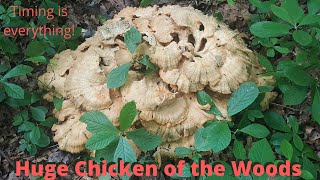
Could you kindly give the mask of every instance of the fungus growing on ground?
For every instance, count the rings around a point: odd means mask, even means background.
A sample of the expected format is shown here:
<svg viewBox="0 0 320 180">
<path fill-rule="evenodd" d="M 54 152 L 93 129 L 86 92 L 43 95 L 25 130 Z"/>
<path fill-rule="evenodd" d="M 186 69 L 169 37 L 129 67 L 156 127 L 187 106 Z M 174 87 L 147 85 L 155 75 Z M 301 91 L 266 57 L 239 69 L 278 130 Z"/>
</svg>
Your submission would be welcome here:
<svg viewBox="0 0 320 180">
<path fill-rule="evenodd" d="M 163 142 L 159 149 L 159 153 L 173 155 L 173 148 L 180 146 L 188 147 L 193 145 L 193 134 L 208 120 L 230 120 L 227 114 L 227 102 L 231 95 L 242 83 L 250 81 L 255 83 L 259 86 L 265 86 L 273 83 L 272 77 L 262 77 L 258 76 L 266 71 L 258 63 L 256 55 L 248 49 L 236 31 L 232 31 L 224 24 L 211 17 L 205 15 L 191 7 L 165 6 L 161 8 L 156 6 L 145 8 L 137 8 L 127 7 L 101 26 L 93 37 L 89 38 L 74 51 L 66 50 L 56 55 L 52 60 L 56 65 L 48 67 L 47 72 L 39 78 L 42 88 L 48 87 L 55 90 L 44 97 L 51 101 L 54 97 L 63 98 L 64 100 L 61 110 L 53 112 L 59 121 L 52 129 L 54 133 L 54 141 L 58 143 L 61 150 L 77 153 L 84 150 L 85 143 L 90 136 L 84 123 L 78 120 L 85 112 L 94 111 L 99 111 L 105 114 L 115 126 L 119 126 L 119 116 L 121 108 L 128 102 L 134 101 L 139 113 L 130 129 L 135 129 L 142 126 L 151 133 L 161 135 Z M 123 86 L 116 88 L 107 88 L 106 79 L 115 68 L 131 63 L 126 81 Z M 210 104 L 200 105 L 197 100 L 196 93 L 202 89 L 212 97 L 213 101 L 221 113 L 221 117 L 208 113 Z M 141 39 L 132 44 L 126 44 L 126 32 L 134 28 L 141 33 Z M 150 73 L 145 73 L 141 60 L 144 56 L 149 58 L 149 63 L 154 65 L 158 68 Z M 265 110 L 275 94 L 268 92 L 264 100 L 261 104 Z"/>
</svg>

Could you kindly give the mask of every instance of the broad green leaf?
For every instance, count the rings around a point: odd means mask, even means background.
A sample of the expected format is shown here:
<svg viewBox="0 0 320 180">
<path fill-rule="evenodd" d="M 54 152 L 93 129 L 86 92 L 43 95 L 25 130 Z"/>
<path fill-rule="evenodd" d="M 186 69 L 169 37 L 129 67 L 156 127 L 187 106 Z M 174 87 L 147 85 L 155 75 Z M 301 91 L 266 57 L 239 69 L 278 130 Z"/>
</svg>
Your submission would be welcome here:
<svg viewBox="0 0 320 180">
<path fill-rule="evenodd" d="M 201 90 L 196 93 L 198 103 L 201 105 L 205 105 L 209 104 L 211 106 L 209 111 L 206 112 L 212 114 L 219 116 L 222 116 L 222 114 L 215 104 L 212 99 L 205 91 Z"/>
<path fill-rule="evenodd" d="M 53 100 L 54 106 L 57 111 L 60 111 L 62 107 L 62 104 L 64 100 L 65 99 L 61 98 L 62 99 L 54 97 Z"/>
<path fill-rule="evenodd" d="M 24 121 L 23 123 L 19 125 L 18 130 L 18 132 L 31 131 L 34 127 L 35 126 L 34 123 L 28 121 Z"/>
<path fill-rule="evenodd" d="M 268 111 L 264 113 L 264 120 L 267 125 L 272 128 L 276 130 L 286 132 L 290 132 L 290 129 L 286 123 L 284 119 L 281 115 L 276 112 L 272 111 Z"/>
<path fill-rule="evenodd" d="M 129 63 L 125 64 L 123 64 L 120 66 L 114 69 L 108 74 L 107 79 L 107 84 L 108 88 L 118 88 L 125 84 L 127 80 L 129 70 L 131 66 L 131 64 Z"/>
<path fill-rule="evenodd" d="M 140 7 L 146 7 L 150 5 L 152 5 L 150 4 L 154 1 L 152 0 L 141 0 L 140 5 Z"/>
<path fill-rule="evenodd" d="M 233 145 L 233 153 L 234 155 L 237 160 L 245 160 L 246 158 L 246 149 L 245 149 L 243 144 L 242 142 L 237 140 L 236 138 Z"/>
<path fill-rule="evenodd" d="M 123 132 L 128 128 L 130 127 L 135 118 L 138 114 L 138 112 L 136 108 L 136 103 L 133 101 L 126 103 L 121 110 L 120 113 L 119 119 L 120 123 L 120 131 L 124 131 Z"/>
<path fill-rule="evenodd" d="M 320 15 L 310 15 L 312 14 L 305 16 L 301 21 L 299 24 L 300 25 L 310 25 L 315 23 L 319 23 L 320 21 Z"/>
<path fill-rule="evenodd" d="M 280 53 L 283 54 L 287 54 L 291 52 L 288 48 L 279 46 L 274 46 L 274 49 Z"/>
<path fill-rule="evenodd" d="M 308 13 L 311 14 L 315 14 L 319 11 L 320 7 L 320 0 L 308 0 L 307 7 L 308 5 Z"/>
<path fill-rule="evenodd" d="M 274 5 L 271 6 L 271 11 L 278 17 L 283 20 L 289 22 L 289 23 L 294 25 L 294 23 L 289 15 L 289 14 L 285 8 L 276 6 Z"/>
<path fill-rule="evenodd" d="M 57 123 L 57 119 L 53 117 L 50 117 L 45 120 L 46 121 L 40 122 L 40 125 L 46 127 L 50 128 L 54 125 L 53 124 Z"/>
<path fill-rule="evenodd" d="M 277 37 L 289 34 L 289 30 L 293 27 L 292 26 L 275 22 L 267 21 L 260 21 L 262 22 L 258 22 L 252 25 L 251 24 L 250 30 L 253 35 L 264 38 Z"/>
<path fill-rule="evenodd" d="M 151 62 L 150 63 L 149 56 L 146 54 L 144 54 L 140 60 L 141 63 L 146 66 L 146 73 L 151 73 L 157 70 L 158 68 L 156 65 Z"/>
<path fill-rule="evenodd" d="M 284 0 L 282 4 L 282 7 L 286 9 L 294 24 L 298 24 L 296 23 L 300 22 L 301 18 L 304 16 L 304 12 L 300 5 L 299 6 L 298 1 L 294 0 Z"/>
<path fill-rule="evenodd" d="M 301 177 L 306 180 L 315 180 L 314 176 L 308 171 L 306 170 L 302 170 L 302 172 L 300 176 Z"/>
<path fill-rule="evenodd" d="M 265 67 L 268 71 L 274 71 L 273 67 L 270 61 L 264 56 L 260 54 L 258 54 L 258 59 L 260 64 Z"/>
<path fill-rule="evenodd" d="M 119 140 L 119 138 L 116 138 L 115 140 L 111 142 L 108 146 L 102 149 L 98 150 L 97 149 L 95 155 L 94 160 L 99 163 L 101 160 L 102 159 L 106 160 L 108 162 L 112 162 L 114 158 L 114 154 L 116 150 Z"/>
<path fill-rule="evenodd" d="M 289 116 L 289 122 L 291 126 L 292 130 L 294 133 L 298 133 L 299 129 L 299 125 L 296 117 L 294 116 Z"/>
<path fill-rule="evenodd" d="M 41 56 L 45 53 L 46 49 L 50 46 L 49 45 L 48 43 L 43 41 L 34 40 L 30 42 L 25 51 L 26 56 L 31 57 Z"/>
<path fill-rule="evenodd" d="M 160 135 L 155 135 L 149 132 L 145 129 L 144 128 L 140 128 L 138 129 L 130 132 L 126 134 L 128 139 L 132 139 L 137 146 L 143 151 L 149 151 L 154 149 L 161 144 L 162 140 Z"/>
<path fill-rule="evenodd" d="M 285 76 L 290 80 L 296 84 L 302 86 L 308 86 L 312 84 L 314 80 L 311 75 L 302 69 L 302 67 L 289 66 L 285 68 L 283 72 L 284 72 Z"/>
<path fill-rule="evenodd" d="M 271 147 L 266 139 L 263 139 L 259 141 L 254 143 L 249 152 L 248 156 L 251 161 L 260 163 L 264 164 L 268 162 L 274 162 L 275 159 L 274 152 L 273 152 Z"/>
<path fill-rule="evenodd" d="M 139 43 L 140 44 L 142 41 L 142 37 L 140 33 L 135 27 L 131 27 L 130 30 L 128 30 L 125 34 L 124 41 L 126 45 L 126 46 L 131 53 L 134 53 Z"/>
<path fill-rule="evenodd" d="M 114 162 L 118 162 L 118 159 L 122 159 L 125 162 L 132 163 L 136 162 L 136 156 L 133 149 L 129 143 L 128 140 L 123 137 L 120 137 L 120 139 L 114 155 Z"/>
<path fill-rule="evenodd" d="M 272 48 L 271 48 L 267 50 L 267 56 L 270 57 L 274 57 L 275 55 L 275 50 Z"/>
<path fill-rule="evenodd" d="M 270 133 L 268 129 L 264 126 L 259 124 L 252 124 L 240 130 L 242 132 L 250 135 L 257 138 L 263 138 L 267 137 Z"/>
<path fill-rule="evenodd" d="M 270 1 L 266 1 L 254 0 L 249 0 L 250 3 L 257 7 L 259 12 L 264 13 L 266 13 L 270 11 L 271 10 L 270 8 L 272 4 L 273 6 L 274 2 Z"/>
<path fill-rule="evenodd" d="M 37 144 L 36 143 L 40 138 L 40 130 L 38 126 L 34 126 L 32 130 L 32 132 L 31 130 L 29 137 L 30 135 L 30 139 L 33 144 Z"/>
<path fill-rule="evenodd" d="M 116 134 L 117 134 L 117 130 L 107 117 L 106 115 L 101 112 L 86 112 L 85 114 L 80 117 L 80 121 L 83 122 L 85 122 L 87 125 L 87 130 L 92 133 L 105 132 L 105 131 L 112 132 Z"/>
<path fill-rule="evenodd" d="M 17 54 L 19 52 L 18 48 L 15 43 L 14 43 L 7 37 L 1 35 L 0 38 L 0 48 L 6 53 L 13 54 Z"/>
<path fill-rule="evenodd" d="M 227 106 L 228 115 L 231 116 L 236 114 L 246 108 L 255 101 L 259 94 L 259 92 L 258 88 L 255 83 L 251 82 L 248 82 L 241 84 L 239 88 L 233 92 L 229 101 L 228 102 L 228 108 Z"/>
<path fill-rule="evenodd" d="M 0 64 L 0 73 L 8 71 L 9 69 L 6 65 Z"/>
<path fill-rule="evenodd" d="M 211 149 L 210 146 L 209 138 L 208 133 L 208 131 L 204 128 L 199 128 L 196 132 L 194 136 L 194 140 L 195 144 L 194 146 L 197 151 L 207 151 Z"/>
<path fill-rule="evenodd" d="M 296 84 L 290 84 L 289 82 L 286 84 L 279 84 L 279 87 L 281 91 L 282 91 L 284 96 L 283 95 L 283 100 L 285 105 L 297 105 L 302 103 L 306 97 L 307 95 L 308 87 L 295 85 Z"/>
<path fill-rule="evenodd" d="M 40 137 L 38 141 L 34 143 L 40 147 L 45 147 L 49 145 L 50 143 L 50 138 L 47 136 L 42 128 L 40 128 Z"/>
<path fill-rule="evenodd" d="M 208 141 L 210 144 L 212 150 L 216 153 L 223 150 L 224 149 L 230 144 L 231 140 L 231 132 L 227 123 L 225 122 L 220 121 L 216 121 L 209 126 L 205 128 L 208 132 Z"/>
<path fill-rule="evenodd" d="M 35 121 L 41 121 L 39 122 L 44 121 L 45 121 L 45 119 L 46 115 L 44 111 L 38 107 L 30 107 L 30 111 L 32 115 L 33 119 L 37 120 Z"/>
<path fill-rule="evenodd" d="M 15 98 L 18 99 L 24 99 L 24 90 L 19 86 L 18 85 L 6 82 L 3 82 L 3 86 L 5 90 L 5 91 L 9 97 Z"/>
<path fill-rule="evenodd" d="M 296 134 L 293 134 L 293 142 L 295 146 L 298 150 L 302 151 L 304 146 L 303 142 L 300 137 Z"/>
<path fill-rule="evenodd" d="M 193 152 L 193 150 L 189 148 L 183 147 L 177 147 L 177 149 L 176 147 L 174 151 L 175 153 L 178 157 L 183 157 L 191 155 Z"/>
<path fill-rule="evenodd" d="M 26 59 L 25 61 L 29 61 L 35 63 L 46 63 L 47 61 L 47 59 L 43 56 L 38 56 L 34 57 L 31 57 Z"/>
<path fill-rule="evenodd" d="M 312 107 L 312 118 L 320 124 L 320 89 L 317 87 L 316 86 L 313 98 Z"/>
<path fill-rule="evenodd" d="M 25 65 L 17 65 L 17 66 L 9 71 L 3 76 L 2 80 L 3 80 L 19 76 L 22 76 L 27 74 L 31 72 L 32 72 L 33 68 L 29 66 Z"/>
<path fill-rule="evenodd" d="M 114 132 L 110 131 L 104 131 L 102 132 L 94 133 L 88 140 L 86 143 L 85 147 L 90 150 L 97 150 L 105 148 L 107 146 L 114 140 L 118 137 L 118 134 Z"/>
<path fill-rule="evenodd" d="M 283 139 L 287 139 L 285 140 L 290 141 L 292 137 L 292 135 L 288 133 L 283 133 L 277 132 L 273 134 L 271 138 L 270 143 L 276 146 L 280 146 L 280 145 L 283 140 Z"/>
<path fill-rule="evenodd" d="M 291 144 L 285 139 L 284 139 L 281 143 L 280 147 L 281 151 L 288 160 L 291 160 L 293 155 L 293 149 Z"/>
<path fill-rule="evenodd" d="M 318 179 L 317 174 L 317 169 L 315 165 L 316 164 L 313 164 L 305 155 L 303 158 L 302 169 L 310 172 L 314 178 L 314 179 Z"/>
<path fill-rule="evenodd" d="M 312 38 L 310 34 L 304 31 L 300 30 L 297 30 L 293 32 L 293 39 L 298 43 L 303 46 L 307 46 L 308 45 L 312 42 Z"/>
<path fill-rule="evenodd" d="M 184 167 L 182 169 L 182 174 L 180 177 L 178 173 L 177 173 L 173 176 L 169 178 L 173 179 L 186 179 L 192 177 L 193 177 L 191 172 L 191 168 L 189 163 L 185 163 Z"/>
</svg>

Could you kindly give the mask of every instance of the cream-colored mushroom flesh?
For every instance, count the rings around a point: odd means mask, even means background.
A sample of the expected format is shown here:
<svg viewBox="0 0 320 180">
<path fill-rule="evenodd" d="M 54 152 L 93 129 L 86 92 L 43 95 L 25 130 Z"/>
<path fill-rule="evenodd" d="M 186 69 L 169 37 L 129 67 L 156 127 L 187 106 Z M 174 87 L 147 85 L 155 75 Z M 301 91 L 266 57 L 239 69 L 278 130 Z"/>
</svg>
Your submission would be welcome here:
<svg viewBox="0 0 320 180">
<path fill-rule="evenodd" d="M 232 30 L 211 16 L 207 16 L 191 7 L 169 6 L 140 8 L 127 7 L 101 26 L 93 37 L 89 38 L 75 50 L 66 50 L 56 55 L 52 60 L 52 65 L 48 66 L 47 72 L 40 77 L 41 87 L 52 90 L 45 97 L 51 101 L 53 97 L 64 98 L 61 110 L 53 112 L 59 121 L 52 129 L 54 133 L 54 141 L 58 143 L 60 149 L 74 153 L 83 152 L 85 143 L 91 135 L 86 129 L 86 125 L 78 120 L 85 112 L 99 111 L 105 114 L 115 126 L 119 126 L 119 115 L 122 108 L 127 102 L 134 101 L 139 112 L 132 129 L 142 126 L 151 133 L 161 135 L 163 142 L 158 153 L 166 155 L 174 156 L 174 148 L 178 146 L 188 147 L 193 145 L 193 137 L 198 128 L 202 127 L 205 122 L 211 120 L 223 120 L 230 119 L 227 115 L 227 103 L 231 95 L 242 83 L 250 81 L 255 82 L 259 86 L 269 85 L 273 83 L 272 77 L 263 77 L 258 76 L 266 71 L 258 63 L 256 55 L 248 48 L 240 37 L 238 32 Z M 106 78 L 112 70 L 126 63 L 132 64 L 126 83 L 122 87 L 115 89 L 109 89 L 106 84 Z M 199 105 L 195 93 L 200 90 L 205 90 L 210 95 L 224 117 L 218 117 L 207 113 L 210 105 Z M 125 33 L 134 26 L 142 35 L 142 41 L 133 54 L 128 50 L 124 41 Z M 144 73 L 136 65 L 144 54 L 148 55 L 149 60 L 159 68 L 151 73 Z M 267 108 L 270 101 L 274 98 L 275 94 L 269 92 L 261 104 L 263 109 Z"/>
</svg>

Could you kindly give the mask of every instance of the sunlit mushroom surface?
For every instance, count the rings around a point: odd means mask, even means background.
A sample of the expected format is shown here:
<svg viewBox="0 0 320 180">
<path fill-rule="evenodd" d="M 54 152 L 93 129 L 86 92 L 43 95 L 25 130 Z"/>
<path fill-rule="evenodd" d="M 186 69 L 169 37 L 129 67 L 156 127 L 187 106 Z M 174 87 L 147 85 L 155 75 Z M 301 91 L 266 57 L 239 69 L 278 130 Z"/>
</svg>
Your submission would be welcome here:
<svg viewBox="0 0 320 180">
<path fill-rule="evenodd" d="M 193 145 L 193 135 L 207 120 L 231 120 L 227 115 L 227 103 L 231 93 L 239 87 L 241 83 L 252 81 L 261 87 L 273 83 L 272 78 L 258 76 L 265 71 L 259 64 L 256 56 L 251 50 L 247 48 L 237 31 L 230 30 L 228 26 L 218 21 L 214 17 L 205 15 L 191 7 L 169 6 L 140 8 L 127 7 L 101 26 L 93 37 L 89 38 L 75 50 L 67 50 L 58 54 L 51 60 L 53 65 L 48 66 L 47 72 L 39 78 L 41 87 L 52 89 L 45 97 L 51 101 L 53 97 L 64 98 L 62 109 L 54 113 L 59 122 L 53 126 L 54 141 L 58 143 L 60 149 L 74 153 L 83 152 L 85 143 L 90 136 L 85 124 L 79 121 L 82 114 L 91 111 L 99 111 L 104 113 L 112 122 L 115 126 L 119 126 L 119 116 L 121 108 L 128 102 L 135 100 L 139 113 L 131 129 L 135 129 L 137 125 L 142 126 L 152 133 L 161 135 L 163 143 L 159 149 L 161 154 L 167 154 L 174 156 L 173 149 L 178 146 L 189 147 Z M 136 63 L 144 53 L 148 55 L 152 63 L 160 69 L 150 74 L 142 73 L 138 67 L 132 67 L 129 72 L 128 80 L 122 87 L 115 89 L 109 89 L 106 84 L 106 78 L 113 69 L 125 63 Z M 130 53 L 124 42 L 124 35 L 131 27 L 135 27 L 142 35 L 142 42 L 137 48 L 135 53 Z M 204 90 L 209 94 L 222 114 L 219 118 L 212 114 L 208 114 L 205 110 L 211 109 L 209 105 L 201 105 L 197 102 L 196 93 L 200 90 Z M 268 92 L 262 104 L 263 108 L 267 108 L 269 101 L 273 99 L 274 94 Z"/>
</svg>

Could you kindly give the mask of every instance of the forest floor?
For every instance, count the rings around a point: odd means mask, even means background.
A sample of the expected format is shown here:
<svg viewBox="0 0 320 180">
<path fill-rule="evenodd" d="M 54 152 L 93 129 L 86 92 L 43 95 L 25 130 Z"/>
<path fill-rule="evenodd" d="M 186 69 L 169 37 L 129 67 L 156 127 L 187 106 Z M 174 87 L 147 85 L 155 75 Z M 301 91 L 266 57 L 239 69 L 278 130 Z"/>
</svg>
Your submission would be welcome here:
<svg viewBox="0 0 320 180">
<path fill-rule="evenodd" d="M 27 152 L 19 151 L 19 142 L 22 138 L 12 125 L 13 112 L 5 107 L 0 107 L 0 179 L 16 180 L 21 179 L 30 179 L 26 177 L 16 177 L 14 170 L 15 161 L 20 160 L 28 160 L 35 163 L 44 161 L 57 163 L 62 162 L 72 167 L 77 160 L 86 156 L 86 154 L 72 154 L 60 151 L 55 143 L 51 143 L 51 146 L 43 149 L 35 156 L 30 156 Z M 68 0 L 63 2 L 64 6 L 68 8 L 69 14 L 66 21 L 67 26 L 73 24 L 86 30 L 86 37 L 92 36 L 97 28 L 100 24 L 99 17 L 110 18 L 126 6 L 139 6 L 138 0 L 80 0 L 74 1 Z M 232 29 L 237 29 L 241 34 L 243 38 L 246 42 L 250 42 L 250 35 L 247 23 L 251 14 L 255 9 L 245 0 L 237 1 L 236 5 L 230 6 L 226 1 L 194 0 L 156 0 L 155 5 L 162 6 L 172 4 L 178 4 L 182 6 L 192 6 L 202 11 L 206 14 L 216 16 L 228 25 Z M 304 106 L 311 104 L 310 95 L 302 105 L 286 107 L 279 99 L 272 103 L 271 108 L 283 114 L 297 115 L 301 127 L 304 129 L 304 142 L 310 146 L 320 156 L 320 126 L 310 121 L 310 114 L 304 111 Z M 28 79 L 19 79 L 16 81 L 21 81 L 29 91 L 39 91 L 35 81 L 28 81 Z M 69 175 L 62 179 L 92 179 L 89 177 L 77 177 L 74 172 L 69 172 Z M 34 76 L 40 75 L 46 68 L 41 66 L 38 73 Z M 152 179 L 164 179 L 163 174 L 158 177 Z M 47 104 L 48 107 L 52 109 L 52 105 Z M 319 75 L 320 72 L 313 72 Z M 144 179 L 151 179 L 149 178 L 141 178 Z"/>
</svg>

